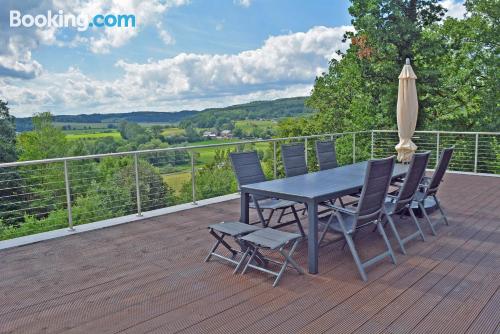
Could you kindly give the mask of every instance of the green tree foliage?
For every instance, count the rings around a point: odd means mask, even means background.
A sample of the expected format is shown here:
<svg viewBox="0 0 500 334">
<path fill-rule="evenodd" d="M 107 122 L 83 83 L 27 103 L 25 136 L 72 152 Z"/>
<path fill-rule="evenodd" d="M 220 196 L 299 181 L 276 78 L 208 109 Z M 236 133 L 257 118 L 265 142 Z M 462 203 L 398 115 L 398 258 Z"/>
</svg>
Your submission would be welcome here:
<svg viewBox="0 0 500 334">
<path fill-rule="evenodd" d="M 424 97 L 429 107 L 427 128 L 453 130 L 498 131 L 500 127 L 500 113 L 498 104 L 500 100 L 500 82 L 498 76 L 498 70 L 500 66 L 500 44 L 499 40 L 500 32 L 500 7 L 498 1 L 480 0 L 469 0 L 465 2 L 468 13 L 465 19 L 457 19 L 449 18 L 441 25 L 436 25 L 424 32 L 424 38 L 432 43 L 440 45 L 440 50 L 427 66 L 434 66 L 439 73 L 439 80 L 434 92 Z"/>
<path fill-rule="evenodd" d="M 15 118 L 9 114 L 8 103 L 3 101 L 0 98 L 0 162 L 11 162 L 17 160 L 17 155 L 15 143 L 16 143 L 15 122 Z"/>
<path fill-rule="evenodd" d="M 195 175 L 195 187 L 197 199 L 202 199 L 214 197 L 236 192 L 237 190 L 237 185 L 230 161 L 229 157 L 230 149 L 222 149 L 217 151 L 216 149 L 213 161 L 198 169 Z M 182 202 L 188 202 L 192 200 L 192 187 L 191 182 L 187 182 L 182 186 L 180 198 Z"/>
<path fill-rule="evenodd" d="M 0 224 L 10 225 L 15 224 L 19 221 L 16 216 L 22 215 L 22 201 L 24 197 L 22 193 L 22 180 L 16 168 L 7 168 L 5 169 L 0 169 Z M 0 100 L 0 163 L 5 162 L 12 162 L 17 160 L 15 124 L 14 117 L 9 114 L 9 110 L 7 102 Z"/>
<path fill-rule="evenodd" d="M 25 211 L 29 214 L 39 217 L 47 215 L 52 211 L 63 207 L 65 200 L 65 190 L 63 167 L 62 163 L 49 163 L 45 164 L 29 165 L 24 167 L 20 167 L 19 171 L 25 184 L 24 193 L 29 204 L 29 208 Z M 68 149 L 68 145 L 64 133 L 59 129 L 53 126 L 52 121 L 52 117 L 50 113 L 42 113 L 34 115 L 33 120 L 34 130 L 30 132 L 25 132 L 18 136 L 17 147 L 20 153 L 19 160 L 24 161 L 54 158 L 65 156 Z"/>
<path fill-rule="evenodd" d="M 303 128 L 302 133 L 338 132 L 376 128 L 395 128 L 395 109 L 397 98 L 398 76 L 406 57 L 412 58 L 419 80 L 418 90 L 422 93 L 433 89 L 425 87 L 435 85 L 437 74 L 430 68 L 423 67 L 423 60 L 434 53 L 438 45 L 422 38 L 422 32 L 440 20 L 444 12 L 437 0 L 417 0 L 411 1 L 389 0 L 353 0 L 349 11 L 353 18 L 353 24 L 356 32 L 347 33 L 345 37 L 351 41 L 351 45 L 340 60 L 332 59 L 327 73 L 317 78 L 311 97 L 307 101 L 307 105 L 319 111 Z M 427 105 L 421 103 L 421 114 L 425 114 Z M 282 133 L 287 131 L 284 127 Z"/>
<path fill-rule="evenodd" d="M 349 11 L 353 18 L 354 32 L 347 33 L 345 37 L 352 43 L 339 60 L 332 59 L 328 71 L 317 78 L 311 95 L 305 103 L 318 111 L 315 115 L 299 122 L 285 121 L 280 123 L 279 136 L 313 134 L 362 130 L 395 128 L 398 76 L 407 56 L 411 61 L 418 78 L 417 87 L 419 98 L 419 116 L 417 128 L 424 129 L 459 130 L 485 130 L 498 131 L 500 122 L 498 104 L 500 88 L 498 79 L 499 57 L 498 47 L 499 25 L 499 6 L 488 0 L 469 0 L 465 3 L 468 13 L 465 19 L 442 18 L 445 12 L 437 0 L 351 0 L 352 4 Z"/>
</svg>

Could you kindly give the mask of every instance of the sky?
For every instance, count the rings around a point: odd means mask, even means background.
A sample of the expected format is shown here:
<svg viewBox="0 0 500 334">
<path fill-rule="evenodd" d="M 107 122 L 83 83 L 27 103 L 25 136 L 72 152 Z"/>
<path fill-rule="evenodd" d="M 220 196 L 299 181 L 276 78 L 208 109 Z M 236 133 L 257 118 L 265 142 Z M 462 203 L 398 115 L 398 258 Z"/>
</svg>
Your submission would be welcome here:
<svg viewBox="0 0 500 334">
<path fill-rule="evenodd" d="M 210 107 L 220 107 L 253 101 L 309 95 L 316 76 L 326 70 L 331 59 L 337 56 L 335 51 L 347 49 L 348 44 L 342 42 L 343 33 L 352 29 L 347 0 L 84 0 L 0 0 L 0 99 L 8 101 L 12 115 L 19 117 L 30 116 L 35 112 L 49 111 L 55 114 L 110 113 L 146 110 L 159 111 L 199 110 Z M 41 15 L 56 14 L 60 11 L 89 19 L 98 14 L 131 14 L 135 16 L 135 27 L 90 27 L 84 31 L 75 27 L 48 26 L 10 27 L 10 11 L 19 11 L 21 15 Z M 461 0 L 445 0 L 441 2 L 452 17 L 463 17 L 464 9 Z"/>
</svg>

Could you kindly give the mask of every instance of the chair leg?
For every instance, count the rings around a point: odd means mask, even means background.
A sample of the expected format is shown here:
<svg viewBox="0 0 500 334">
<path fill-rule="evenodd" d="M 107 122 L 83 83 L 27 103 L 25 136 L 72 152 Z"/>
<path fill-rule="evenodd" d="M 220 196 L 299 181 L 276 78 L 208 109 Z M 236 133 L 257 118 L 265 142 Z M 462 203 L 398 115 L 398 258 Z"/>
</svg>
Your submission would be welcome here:
<svg viewBox="0 0 500 334">
<path fill-rule="evenodd" d="M 449 227 L 449 223 L 447 217 L 440 204 L 440 203 L 435 195 L 433 197 L 438 208 L 447 226 L 448 225 Z"/>
<path fill-rule="evenodd" d="M 419 232 L 422 239 L 422 241 L 426 241 L 424 234 L 419 223 L 417 218 L 414 213 L 413 209 L 410 207 L 409 206 L 408 211 L 409 211 L 412 218 Z"/>
<path fill-rule="evenodd" d="M 333 218 L 333 215 L 331 215 L 330 218 L 325 226 L 325 228 L 322 233 L 319 240 L 318 245 L 322 245 L 321 244 L 328 231 L 330 225 Z"/>
<path fill-rule="evenodd" d="M 205 260 L 205 263 L 209 261 L 212 255 L 212 254 L 219 246 L 221 244 L 228 250 L 230 251 L 233 257 L 238 253 L 234 250 L 232 248 L 227 242 L 223 240 L 225 236 L 226 235 L 219 235 L 212 230 L 211 229 L 209 233 L 217 240 L 217 241 L 212 248 Z"/>
<path fill-rule="evenodd" d="M 304 274 L 304 272 L 302 268 L 298 265 L 292 257 L 300 241 L 300 239 L 296 239 L 289 252 L 287 254 L 284 250 L 284 247 L 280 249 L 280 252 L 285 259 L 296 269 L 299 274 Z"/>
<path fill-rule="evenodd" d="M 302 216 L 306 216 L 304 215 L 306 214 L 308 209 L 307 207 L 307 203 L 304 203 L 304 208 L 302 210 Z"/>
<path fill-rule="evenodd" d="M 210 259 L 213 253 L 217 249 L 220 244 L 220 242 L 218 239 L 210 251 L 207 257 L 206 257 L 204 262 L 208 262 Z"/>
<path fill-rule="evenodd" d="M 436 233 L 435 229 L 428 215 L 423 202 L 418 202 L 419 207 L 423 214 L 431 229 L 433 235 L 434 235 L 435 237 Z"/>
<path fill-rule="evenodd" d="M 248 247 L 242 256 L 242 257 L 240 261 L 237 265 L 234 271 L 233 270 L 233 274 L 236 274 L 239 270 L 247 257 L 250 251 L 250 247 Z"/>
<path fill-rule="evenodd" d="M 396 264 L 396 258 L 389 241 L 385 232 L 380 221 L 377 224 L 379 231 L 385 243 L 389 253 L 391 257 L 394 264 Z"/>
<path fill-rule="evenodd" d="M 274 208 L 273 210 L 272 208 L 271 211 L 267 219 L 266 221 L 265 219 L 265 226 L 263 227 L 268 227 L 271 222 L 271 220 L 275 212 Z M 280 218 L 281 220 L 281 217 Z"/>
<path fill-rule="evenodd" d="M 286 208 L 284 209 L 282 209 L 278 218 L 276 224 L 280 224 L 284 214 L 286 210 Z M 270 224 L 270 220 L 269 218 L 269 222 Z"/>
<path fill-rule="evenodd" d="M 291 206 L 291 209 L 293 213 L 295 219 L 298 225 L 300 232 L 303 238 L 304 237 L 306 236 L 301 223 L 300 218 L 299 218 L 296 210 L 294 206 Z"/>
<path fill-rule="evenodd" d="M 404 244 L 401 239 L 399 234 L 397 230 L 391 215 L 389 214 L 386 215 L 387 221 L 400 247 L 401 251 L 405 256 L 407 253 L 405 249 Z M 378 229 L 378 225 L 377 223 L 377 227 Z M 383 230 L 383 225 L 382 228 Z"/>
<path fill-rule="evenodd" d="M 362 263 L 360 259 L 351 236 L 347 233 L 343 232 L 347 245 L 348 245 L 358 270 L 363 281 L 367 282 L 367 276 Z"/>
<path fill-rule="evenodd" d="M 246 271 L 256 255 L 259 249 L 253 246 L 249 246 L 249 248 L 248 248 L 252 254 L 251 255 L 249 259 L 242 272 L 241 271 L 241 275 L 245 274 Z"/>
</svg>

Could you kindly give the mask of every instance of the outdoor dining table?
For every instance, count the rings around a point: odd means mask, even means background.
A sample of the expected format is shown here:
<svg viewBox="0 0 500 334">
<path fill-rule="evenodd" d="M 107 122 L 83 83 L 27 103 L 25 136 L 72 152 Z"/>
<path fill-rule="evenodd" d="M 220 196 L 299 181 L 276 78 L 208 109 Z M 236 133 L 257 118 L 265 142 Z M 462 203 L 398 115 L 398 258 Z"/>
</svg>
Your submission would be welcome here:
<svg viewBox="0 0 500 334">
<path fill-rule="evenodd" d="M 363 185 L 367 163 L 366 161 L 331 169 L 308 173 L 303 175 L 244 185 L 241 186 L 241 214 L 240 221 L 244 223 L 249 223 L 249 211 L 250 195 L 257 195 L 294 201 L 306 204 L 307 206 L 309 226 L 308 233 L 308 270 L 310 274 L 318 274 L 318 206 L 321 202 L 355 193 L 361 190 Z M 399 178 L 405 175 L 409 165 L 396 164 L 393 173 L 393 179 Z"/>
</svg>

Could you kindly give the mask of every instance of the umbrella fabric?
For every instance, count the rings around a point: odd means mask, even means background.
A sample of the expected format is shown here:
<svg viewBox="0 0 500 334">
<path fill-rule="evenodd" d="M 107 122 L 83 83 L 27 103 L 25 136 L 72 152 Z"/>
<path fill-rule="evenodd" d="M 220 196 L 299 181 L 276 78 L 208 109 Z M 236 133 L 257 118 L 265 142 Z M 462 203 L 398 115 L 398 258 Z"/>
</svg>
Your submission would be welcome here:
<svg viewBox="0 0 500 334">
<path fill-rule="evenodd" d="M 418 113 L 418 103 L 415 79 L 417 78 L 408 60 L 407 63 L 403 68 L 401 73 L 399 76 L 399 82 L 397 108 L 397 118 L 398 132 L 400 141 L 395 147 L 398 153 L 398 160 L 402 162 L 407 162 L 411 160 L 413 154 L 418 147 L 413 143 L 411 139 L 415 131 Z"/>
</svg>

